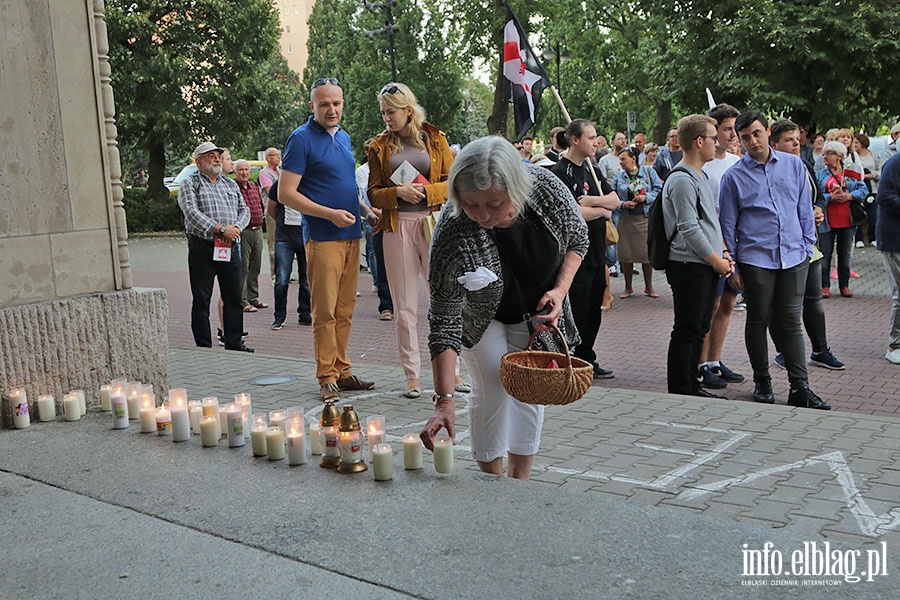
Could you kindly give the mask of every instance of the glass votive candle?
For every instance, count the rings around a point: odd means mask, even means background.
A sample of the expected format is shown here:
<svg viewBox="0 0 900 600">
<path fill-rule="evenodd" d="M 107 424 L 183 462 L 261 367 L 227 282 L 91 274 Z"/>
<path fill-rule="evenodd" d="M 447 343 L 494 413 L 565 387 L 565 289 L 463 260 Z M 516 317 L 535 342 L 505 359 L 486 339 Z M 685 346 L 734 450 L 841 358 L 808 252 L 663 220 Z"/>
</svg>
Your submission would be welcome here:
<svg viewBox="0 0 900 600">
<path fill-rule="evenodd" d="M 435 439 L 433 456 L 435 469 L 437 473 L 444 474 L 448 474 L 452 473 L 454 466 L 454 456 L 453 443 L 449 436 L 445 432 L 441 432 Z"/>
<path fill-rule="evenodd" d="M 45 422 L 54 421 L 56 418 L 56 408 L 54 396 L 47 394 L 39 395 L 37 404 L 38 406 L 38 415 L 40 421 Z"/>
<path fill-rule="evenodd" d="M 152 433 L 157 431 L 156 418 L 156 411 L 155 398 L 151 395 L 146 394 L 141 397 L 139 413 L 140 429 L 141 433 Z"/>
<path fill-rule="evenodd" d="M 267 443 L 266 436 L 268 427 L 267 420 L 267 415 L 264 413 L 254 413 L 252 417 L 251 436 L 251 445 L 253 456 L 267 456 Z"/>
<path fill-rule="evenodd" d="M 393 455 L 392 446 L 387 443 L 381 443 L 374 446 L 372 450 L 372 457 L 374 477 L 375 481 L 386 481 L 392 479 L 393 469 Z"/>
<path fill-rule="evenodd" d="M 423 459 L 422 446 L 419 438 L 414 432 L 403 436 L 403 446 L 404 468 L 408 470 L 416 470 L 422 468 Z"/>
<path fill-rule="evenodd" d="M 200 421 L 202 417 L 202 410 L 201 401 L 196 400 L 194 401 L 189 401 L 188 406 L 190 421 L 192 435 L 200 435 Z"/>
<path fill-rule="evenodd" d="M 312 455 L 321 455 L 323 452 L 323 440 L 321 426 L 319 423 L 311 423 L 309 427 L 310 451 Z"/>
<path fill-rule="evenodd" d="M 217 397 L 206 397 L 201 400 L 202 413 L 203 417 L 214 417 L 216 424 L 216 434 L 218 438 L 222 436 L 221 424 L 219 414 L 219 403 Z"/>
<path fill-rule="evenodd" d="M 372 457 L 374 452 L 374 447 L 385 442 L 385 419 L 384 415 L 376 415 L 366 417 L 366 430 L 368 442 L 368 446 L 370 457 Z"/>
</svg>

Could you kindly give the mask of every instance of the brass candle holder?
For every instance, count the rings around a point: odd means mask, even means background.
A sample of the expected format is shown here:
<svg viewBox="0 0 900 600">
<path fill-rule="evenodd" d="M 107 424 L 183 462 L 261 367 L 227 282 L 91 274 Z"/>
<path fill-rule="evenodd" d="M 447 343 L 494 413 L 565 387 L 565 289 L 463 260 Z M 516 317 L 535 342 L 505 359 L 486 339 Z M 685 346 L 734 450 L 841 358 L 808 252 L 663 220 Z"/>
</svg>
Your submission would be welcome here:
<svg viewBox="0 0 900 600">
<path fill-rule="evenodd" d="M 340 465 L 340 452 L 338 446 L 338 432 L 341 422 L 341 414 L 338 408 L 331 402 L 326 402 L 321 414 L 320 421 L 321 429 L 323 440 L 323 452 L 320 467 L 334 469 Z"/>
<path fill-rule="evenodd" d="M 362 433 L 358 416 L 352 406 L 345 406 L 340 419 L 339 439 L 338 443 L 340 458 L 340 463 L 336 470 L 345 474 L 362 472 L 367 470 L 362 451 Z"/>
</svg>

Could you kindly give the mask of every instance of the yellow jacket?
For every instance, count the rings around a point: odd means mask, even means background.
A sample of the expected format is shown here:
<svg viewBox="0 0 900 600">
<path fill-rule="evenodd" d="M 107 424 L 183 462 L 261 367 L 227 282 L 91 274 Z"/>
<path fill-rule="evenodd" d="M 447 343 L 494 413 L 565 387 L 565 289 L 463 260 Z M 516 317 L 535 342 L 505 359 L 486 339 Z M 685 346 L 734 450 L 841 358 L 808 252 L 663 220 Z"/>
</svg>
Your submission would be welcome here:
<svg viewBox="0 0 900 600">
<path fill-rule="evenodd" d="M 396 186 L 390 179 L 392 172 L 390 165 L 391 157 L 387 132 L 383 132 L 373 139 L 368 155 L 368 163 L 370 167 L 368 194 L 372 206 L 384 210 L 377 226 L 385 232 L 393 232 L 397 230 L 398 201 L 396 191 Z M 426 135 L 426 148 L 430 158 L 430 171 L 428 175 L 429 184 L 425 184 L 426 204 L 434 212 L 439 210 L 446 201 L 448 196 L 447 180 L 453 159 L 445 134 L 437 127 L 426 122 L 421 126 Z"/>
</svg>

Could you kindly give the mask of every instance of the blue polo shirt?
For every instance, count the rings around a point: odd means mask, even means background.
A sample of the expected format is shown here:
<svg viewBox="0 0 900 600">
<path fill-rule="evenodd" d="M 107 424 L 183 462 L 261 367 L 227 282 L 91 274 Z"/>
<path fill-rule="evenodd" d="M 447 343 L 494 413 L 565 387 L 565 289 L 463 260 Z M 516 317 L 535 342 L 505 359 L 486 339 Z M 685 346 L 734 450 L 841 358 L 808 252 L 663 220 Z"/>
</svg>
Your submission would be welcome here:
<svg viewBox="0 0 900 600">
<path fill-rule="evenodd" d="M 297 190 L 318 204 L 332 208 L 346 210 L 356 217 L 357 224 L 340 229 L 328 220 L 303 214 L 303 229 L 305 241 L 331 241 L 361 238 L 360 217 L 355 175 L 355 162 L 349 135 L 339 127 L 330 132 L 317 123 L 311 114 L 306 123 L 292 132 L 284 148 L 282 168 L 302 176 Z"/>
</svg>

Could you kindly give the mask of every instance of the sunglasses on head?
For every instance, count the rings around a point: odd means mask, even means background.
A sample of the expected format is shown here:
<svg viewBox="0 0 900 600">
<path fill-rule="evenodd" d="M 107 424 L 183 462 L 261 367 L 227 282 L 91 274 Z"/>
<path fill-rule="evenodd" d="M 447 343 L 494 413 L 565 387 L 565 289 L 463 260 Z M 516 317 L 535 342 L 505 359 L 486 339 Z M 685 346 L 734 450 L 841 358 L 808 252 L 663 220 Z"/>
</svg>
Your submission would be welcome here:
<svg viewBox="0 0 900 600">
<path fill-rule="evenodd" d="M 403 93 L 397 85 L 389 84 L 382 88 L 378 95 L 394 94 L 399 92 Z"/>
<path fill-rule="evenodd" d="M 328 84 L 334 85 L 340 87 L 340 84 L 337 78 L 328 77 L 326 78 L 319 78 L 314 81 L 311 87 L 313 89 Z"/>
</svg>

